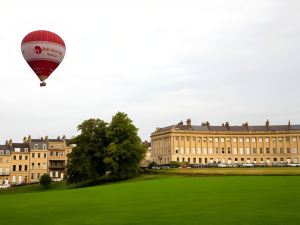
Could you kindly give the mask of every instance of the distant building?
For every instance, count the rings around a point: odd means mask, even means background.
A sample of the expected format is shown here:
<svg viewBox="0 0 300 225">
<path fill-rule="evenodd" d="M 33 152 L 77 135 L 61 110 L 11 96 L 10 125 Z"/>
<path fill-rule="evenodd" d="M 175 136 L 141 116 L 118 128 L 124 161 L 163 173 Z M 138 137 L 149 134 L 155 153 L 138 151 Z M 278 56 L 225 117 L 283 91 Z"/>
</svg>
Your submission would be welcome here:
<svg viewBox="0 0 300 225">
<path fill-rule="evenodd" d="M 245 123 L 241 126 L 230 126 L 228 121 L 220 126 L 212 126 L 207 122 L 200 125 L 193 125 L 189 118 L 186 123 L 181 122 L 177 124 L 161 128 L 157 128 L 151 135 L 151 160 L 159 164 L 169 163 L 172 161 L 204 164 L 211 163 L 226 163 L 230 164 L 237 163 L 243 163 L 266 164 L 270 165 L 280 163 L 299 163 L 300 129 L 300 125 L 291 125 L 290 122 L 286 125 L 270 125 L 269 121 L 266 121 L 265 125 L 257 126 L 251 126 Z"/>
<path fill-rule="evenodd" d="M 145 157 L 140 163 L 141 166 L 146 166 L 144 167 L 148 166 L 151 161 L 151 142 L 145 141 L 143 143 L 146 147 L 147 145 L 147 150 L 146 152 Z"/>
<path fill-rule="evenodd" d="M 29 136 L 23 138 L 23 143 L 14 143 L 12 140 L 6 141 L 5 145 L 0 145 L 0 185 L 5 184 L 13 184 L 32 183 L 39 182 L 40 177 L 44 174 L 49 174 L 54 181 L 64 180 L 66 172 L 67 156 L 72 150 L 71 141 L 64 136 L 62 138 L 58 137 L 55 139 L 48 139 L 48 137 L 37 139 L 33 139 Z"/>
</svg>

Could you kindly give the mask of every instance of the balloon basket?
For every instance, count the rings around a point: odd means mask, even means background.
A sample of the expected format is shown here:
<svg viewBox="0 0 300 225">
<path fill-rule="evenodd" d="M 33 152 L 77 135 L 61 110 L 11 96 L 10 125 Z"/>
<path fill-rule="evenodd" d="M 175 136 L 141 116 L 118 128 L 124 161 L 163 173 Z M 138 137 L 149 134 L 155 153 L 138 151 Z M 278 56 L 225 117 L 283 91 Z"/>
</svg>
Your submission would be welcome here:
<svg viewBox="0 0 300 225">
<path fill-rule="evenodd" d="M 45 82 L 41 82 L 40 85 L 40 87 L 46 86 L 46 83 Z"/>
</svg>

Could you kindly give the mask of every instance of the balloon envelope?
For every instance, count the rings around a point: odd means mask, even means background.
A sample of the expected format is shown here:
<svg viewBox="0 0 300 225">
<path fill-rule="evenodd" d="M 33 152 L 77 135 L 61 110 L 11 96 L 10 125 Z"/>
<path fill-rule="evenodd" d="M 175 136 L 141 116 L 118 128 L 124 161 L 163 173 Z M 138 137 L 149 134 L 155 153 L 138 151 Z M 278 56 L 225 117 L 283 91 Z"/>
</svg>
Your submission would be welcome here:
<svg viewBox="0 0 300 225">
<path fill-rule="evenodd" d="M 34 31 L 26 35 L 22 41 L 21 46 L 22 53 L 24 58 L 32 69 L 36 74 L 39 78 L 42 81 L 46 80 L 51 74 L 58 66 L 60 64 L 64 57 L 66 49 L 65 44 L 61 37 L 54 33 L 49 31 L 43 30 L 37 30 L 39 31 Z"/>
</svg>

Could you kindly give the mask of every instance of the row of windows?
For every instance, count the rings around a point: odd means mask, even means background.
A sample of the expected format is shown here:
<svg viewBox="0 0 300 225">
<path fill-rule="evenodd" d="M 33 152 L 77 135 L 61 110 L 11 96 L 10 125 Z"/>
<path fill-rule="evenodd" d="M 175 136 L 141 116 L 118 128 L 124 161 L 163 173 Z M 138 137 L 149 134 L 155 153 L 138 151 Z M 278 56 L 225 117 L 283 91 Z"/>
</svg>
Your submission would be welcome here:
<svg viewBox="0 0 300 225">
<path fill-rule="evenodd" d="M 54 147 L 55 146 L 56 149 L 61 149 L 59 148 L 64 149 L 64 145 L 54 145 L 49 145 L 49 148 L 53 149 Z M 43 144 L 42 147 L 43 150 L 46 150 L 47 149 L 47 145 L 45 144 Z M 34 144 L 34 149 L 39 149 L 39 148 L 38 144 Z"/>
<path fill-rule="evenodd" d="M 282 147 L 278 149 L 273 147 L 272 152 L 271 152 L 270 148 L 264 148 L 266 149 L 261 148 L 257 149 L 256 148 L 252 148 L 252 152 L 250 148 L 239 148 L 239 152 L 237 148 L 233 148 L 233 152 L 229 146 L 227 149 L 223 148 L 215 148 L 213 151 L 213 148 L 198 148 L 197 150 L 197 154 L 249 154 L 268 154 L 272 153 L 275 154 L 279 153 L 281 154 L 285 153 L 290 154 L 290 153 L 297 154 L 298 152 L 298 148 L 293 148 L 292 150 L 288 147 L 285 152 L 283 147 Z M 180 149 L 180 153 L 183 154 L 196 154 L 196 148 L 192 148 L 192 151 L 190 151 L 190 148 L 183 149 L 185 148 L 181 147 Z M 178 147 L 175 147 L 175 153 L 179 153 Z"/>
<path fill-rule="evenodd" d="M 0 150 L 0 155 L 9 155 L 10 154 L 10 150 Z"/>
<path fill-rule="evenodd" d="M 13 171 L 17 171 L 17 167 L 18 169 L 18 171 L 22 171 L 23 168 L 25 170 L 23 171 L 28 171 L 28 165 L 23 165 L 25 166 L 21 165 L 16 166 L 18 165 L 13 165 Z M 41 164 L 42 163 L 36 163 L 38 164 L 32 163 L 31 165 L 31 169 L 41 169 Z M 45 163 L 43 163 L 43 167 L 42 167 L 43 169 L 47 169 L 47 164 Z"/>
<path fill-rule="evenodd" d="M 47 153 L 42 153 L 44 154 L 39 153 L 35 154 L 36 153 L 32 153 L 32 158 L 41 158 L 42 155 L 44 157 L 42 158 L 47 158 Z"/>
<path fill-rule="evenodd" d="M 271 161 L 276 162 L 281 162 L 281 163 L 285 162 L 283 157 L 277 158 L 278 157 L 275 157 L 271 158 L 253 158 L 252 162 L 250 158 L 227 158 L 227 163 L 246 163 L 244 162 L 251 163 L 271 163 Z M 201 164 L 202 163 L 226 163 L 226 159 L 219 160 L 218 158 L 194 158 L 181 158 L 177 157 L 177 162 L 199 163 Z M 294 158 L 293 160 L 294 164 L 298 162 L 298 158 Z M 289 163 L 293 161 L 289 158 L 285 161 Z"/>
<path fill-rule="evenodd" d="M 203 142 L 207 142 L 206 141 L 218 143 L 219 142 L 225 142 L 225 138 L 227 142 L 238 142 L 236 141 L 243 142 L 250 142 L 250 139 L 252 143 L 258 142 L 262 144 L 263 140 L 268 143 L 271 139 L 275 143 L 277 140 L 281 143 L 284 139 L 283 137 L 275 137 L 271 138 L 267 137 L 263 138 L 262 137 L 256 138 L 257 137 L 247 138 L 242 138 L 232 137 L 234 138 L 226 137 L 228 138 L 220 137 L 221 138 L 217 137 L 206 137 L 200 138 L 202 137 L 197 137 L 197 141 L 201 143 L 201 139 Z M 291 137 L 293 138 L 287 137 L 285 137 L 286 142 L 287 141 L 297 142 L 297 137 Z M 183 141 L 186 139 L 186 141 L 190 141 L 190 137 L 186 137 L 182 136 L 181 135 L 180 140 Z M 196 137 L 192 137 L 192 141 L 196 141 Z M 177 140 L 180 138 L 177 136 L 176 135 L 175 140 Z"/>
<path fill-rule="evenodd" d="M 19 155 L 19 157 L 18 157 L 15 155 L 13 157 L 13 160 L 17 160 L 17 157 L 18 159 L 19 160 L 28 160 L 28 155 L 23 156 L 25 155 Z"/>
<path fill-rule="evenodd" d="M 57 157 L 59 157 L 59 155 L 62 156 L 64 156 L 64 152 L 57 152 L 56 150 L 55 155 Z M 54 154 L 54 152 L 52 151 L 50 151 L 50 156 L 53 156 Z"/>
</svg>

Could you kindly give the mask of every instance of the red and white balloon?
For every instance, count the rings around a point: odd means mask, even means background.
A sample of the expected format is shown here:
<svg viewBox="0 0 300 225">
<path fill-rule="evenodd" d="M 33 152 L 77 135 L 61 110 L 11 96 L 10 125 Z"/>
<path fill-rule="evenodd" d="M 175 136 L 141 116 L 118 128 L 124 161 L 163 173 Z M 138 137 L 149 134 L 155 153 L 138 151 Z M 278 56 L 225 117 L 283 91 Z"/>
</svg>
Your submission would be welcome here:
<svg viewBox="0 0 300 225">
<path fill-rule="evenodd" d="M 44 30 L 37 30 L 39 31 L 34 31 L 26 35 L 22 41 L 21 46 L 22 53 L 24 58 L 29 65 L 39 78 L 42 81 L 41 86 L 45 86 L 45 81 L 58 66 L 60 64 L 64 57 L 66 49 L 65 44 L 62 38 L 56 34 L 52 32 Z"/>
</svg>

